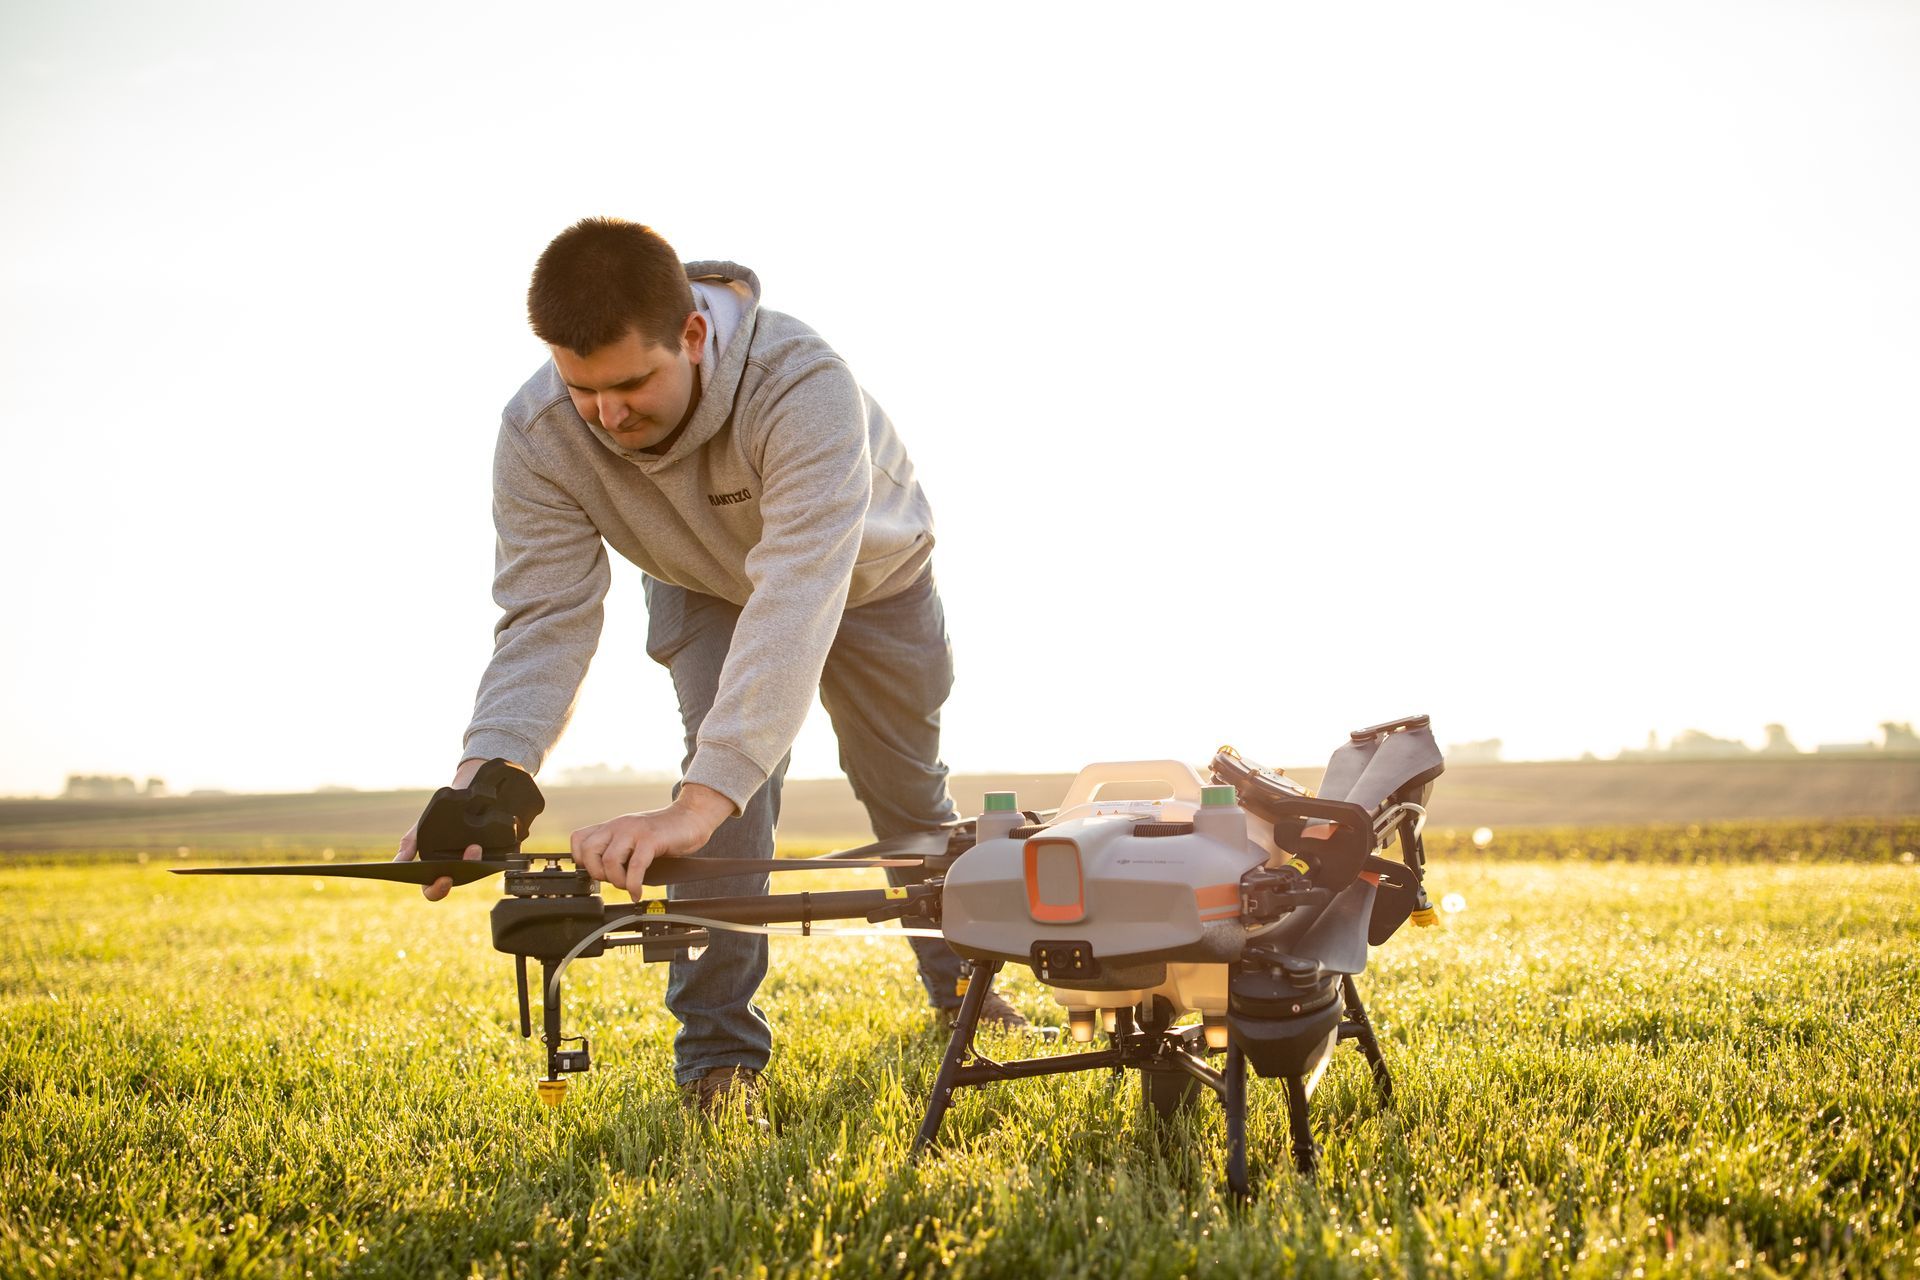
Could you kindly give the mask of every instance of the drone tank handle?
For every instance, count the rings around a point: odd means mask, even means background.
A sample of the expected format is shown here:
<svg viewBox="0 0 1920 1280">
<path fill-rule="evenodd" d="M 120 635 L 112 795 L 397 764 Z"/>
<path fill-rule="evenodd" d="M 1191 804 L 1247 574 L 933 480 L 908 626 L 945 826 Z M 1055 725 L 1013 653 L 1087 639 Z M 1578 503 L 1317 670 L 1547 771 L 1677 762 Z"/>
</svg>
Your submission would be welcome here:
<svg viewBox="0 0 1920 1280">
<path fill-rule="evenodd" d="M 1097 763 L 1086 767 L 1075 777 L 1059 806 L 1062 813 L 1074 807 L 1094 800 L 1105 785 L 1124 782 L 1146 782 L 1159 783 L 1170 788 L 1169 798 L 1199 806 L 1202 801 L 1202 789 L 1208 784 L 1189 763 L 1173 760 L 1149 760 Z"/>
</svg>

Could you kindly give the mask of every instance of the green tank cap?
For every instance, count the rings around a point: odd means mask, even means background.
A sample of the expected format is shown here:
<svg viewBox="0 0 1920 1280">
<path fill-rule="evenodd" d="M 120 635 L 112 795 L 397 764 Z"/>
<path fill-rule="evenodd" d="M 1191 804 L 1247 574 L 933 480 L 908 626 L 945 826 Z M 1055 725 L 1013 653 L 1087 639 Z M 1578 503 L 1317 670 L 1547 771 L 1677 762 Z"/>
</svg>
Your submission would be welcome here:
<svg viewBox="0 0 1920 1280">
<path fill-rule="evenodd" d="M 1001 812 L 1017 812 L 1017 792 L 1007 792 L 990 792 L 985 794 L 985 811 L 990 813 Z"/>
<path fill-rule="evenodd" d="M 1232 785 L 1205 786 L 1202 790 L 1202 805 L 1208 807 L 1233 805 L 1237 803 L 1237 791 Z"/>
</svg>

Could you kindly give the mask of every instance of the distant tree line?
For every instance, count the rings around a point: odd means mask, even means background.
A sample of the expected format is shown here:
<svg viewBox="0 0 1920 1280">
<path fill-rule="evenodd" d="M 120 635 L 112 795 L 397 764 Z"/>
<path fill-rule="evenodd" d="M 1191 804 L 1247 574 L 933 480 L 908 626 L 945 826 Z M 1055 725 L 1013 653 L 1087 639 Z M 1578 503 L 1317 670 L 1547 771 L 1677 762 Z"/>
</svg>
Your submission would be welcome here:
<svg viewBox="0 0 1920 1280">
<path fill-rule="evenodd" d="M 1880 722 L 1880 741 L 1819 744 L 1809 753 L 1794 745 L 1785 726 L 1777 723 L 1765 725 L 1766 744 L 1756 749 L 1741 740 L 1717 737 L 1698 729 L 1686 729 L 1662 746 L 1656 731 L 1649 731 L 1644 748 L 1622 748 L 1615 758 L 1620 761 L 1643 762 L 1682 759 L 1714 759 L 1799 756 L 1809 754 L 1838 755 L 1886 754 L 1920 755 L 1920 739 L 1910 722 Z M 1446 744 L 1444 755 L 1449 764 L 1462 765 L 1501 763 L 1503 742 L 1498 738 Z M 1601 759 L 1590 751 L 1580 757 L 1584 762 Z"/>
<path fill-rule="evenodd" d="M 1807 754 L 1792 742 L 1784 726 L 1776 723 L 1765 726 L 1766 744 L 1756 750 L 1740 740 L 1719 738 L 1696 729 L 1688 729 L 1677 735 L 1664 747 L 1659 744 L 1657 734 L 1650 730 L 1644 749 L 1621 749 L 1616 758 L 1623 761 L 1643 761 L 1680 758 L 1699 759 L 1763 756 L 1789 756 Z M 1880 724 L 1881 737 L 1879 741 L 1819 744 L 1812 754 L 1920 754 L 1920 739 L 1910 723 L 1887 721 Z"/>
<path fill-rule="evenodd" d="M 72 774 L 67 777 L 62 798 L 88 800 L 161 797 L 167 794 L 167 786 L 163 778 L 149 777 L 141 784 L 126 776 L 90 775 Z"/>
</svg>

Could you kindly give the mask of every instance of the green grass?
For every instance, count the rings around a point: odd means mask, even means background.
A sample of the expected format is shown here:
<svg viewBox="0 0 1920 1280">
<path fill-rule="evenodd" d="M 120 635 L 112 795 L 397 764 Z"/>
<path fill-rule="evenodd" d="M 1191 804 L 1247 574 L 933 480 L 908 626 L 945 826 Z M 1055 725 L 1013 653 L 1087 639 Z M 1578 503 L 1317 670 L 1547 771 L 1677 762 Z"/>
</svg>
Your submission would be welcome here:
<svg viewBox="0 0 1920 1280">
<path fill-rule="evenodd" d="M 1273 1081 L 1252 1087 L 1256 1198 L 1241 1208 L 1223 1194 L 1218 1107 L 1162 1128 L 1142 1119 L 1135 1082 L 1095 1073 L 962 1092 L 934 1157 L 914 1167 L 906 1156 L 942 1041 L 900 942 L 778 939 L 763 999 L 778 1036 L 769 1082 L 775 1137 L 686 1119 L 672 1085 L 663 969 L 623 952 L 571 970 L 569 1030 L 592 1034 L 596 1065 L 557 1112 L 534 1102 L 540 1049 L 516 1036 L 509 962 L 487 946 L 485 891 L 429 907 L 412 890 L 343 881 L 182 879 L 130 862 L 0 869 L 0 1275 L 460 1276 L 917 1275 L 1904 1275 L 1920 1270 L 1920 957 L 1920 869 L 1892 862 L 1698 865 L 1510 861 L 1515 849 L 1437 866 L 1436 890 L 1466 899 L 1445 930 L 1407 930 L 1378 952 L 1363 984 L 1401 1093 L 1391 1110 L 1376 1105 L 1359 1054 L 1343 1047 L 1313 1101 L 1323 1171 L 1305 1183 L 1287 1169 L 1284 1109 Z M 1032 1016 L 1061 1020 L 1028 978 L 1010 988 Z"/>
<path fill-rule="evenodd" d="M 1621 827 L 1559 826 L 1486 830 L 1487 843 L 1476 845 L 1472 828 L 1429 829 L 1425 843 L 1432 857 L 1442 861 L 1463 856 L 1486 860 L 1629 862 L 1703 865 L 1765 863 L 1897 863 L 1911 867 L 1920 856 L 1920 818 L 1739 821 Z"/>
</svg>

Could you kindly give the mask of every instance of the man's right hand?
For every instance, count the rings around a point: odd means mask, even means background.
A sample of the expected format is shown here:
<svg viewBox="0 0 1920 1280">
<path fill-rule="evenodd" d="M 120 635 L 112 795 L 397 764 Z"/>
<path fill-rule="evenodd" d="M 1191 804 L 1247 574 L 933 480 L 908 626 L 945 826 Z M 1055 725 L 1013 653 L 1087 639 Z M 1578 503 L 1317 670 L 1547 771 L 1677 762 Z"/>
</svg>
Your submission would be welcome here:
<svg viewBox="0 0 1920 1280">
<path fill-rule="evenodd" d="M 417 857 L 418 820 L 401 838 L 394 858 L 396 862 L 411 861 Z M 457 770 L 450 785 L 456 788 L 463 788 L 469 785 L 486 760 L 477 758 L 463 761 Z M 450 893 L 453 883 L 451 877 L 443 877 L 422 888 L 423 897 L 430 901 L 439 902 Z M 475 843 L 463 851 L 463 860 L 479 860 L 483 855 L 483 847 Z"/>
</svg>

